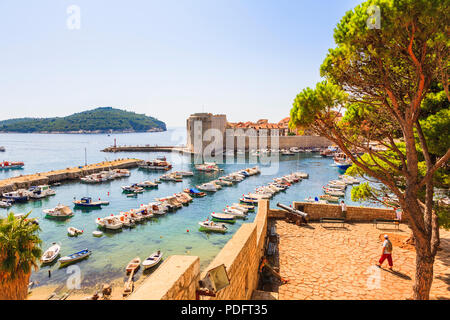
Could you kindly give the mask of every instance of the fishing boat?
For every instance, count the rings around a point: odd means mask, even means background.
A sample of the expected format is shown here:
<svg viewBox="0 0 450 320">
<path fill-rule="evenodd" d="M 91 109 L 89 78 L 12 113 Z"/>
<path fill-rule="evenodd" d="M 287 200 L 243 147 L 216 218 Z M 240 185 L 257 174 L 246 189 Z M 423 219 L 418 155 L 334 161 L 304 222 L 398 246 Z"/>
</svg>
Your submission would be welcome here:
<svg viewBox="0 0 450 320">
<path fill-rule="evenodd" d="M 173 173 L 179 175 L 183 177 L 188 176 L 194 176 L 194 173 L 190 171 L 177 171 Z"/>
<path fill-rule="evenodd" d="M 220 213 L 213 212 L 212 214 L 211 212 L 211 216 L 214 222 L 222 222 L 234 224 L 236 221 L 236 217 L 235 216 L 230 214 Z"/>
<path fill-rule="evenodd" d="M 126 273 L 129 274 L 132 272 L 134 273 L 140 266 L 141 260 L 139 257 L 136 257 L 129 262 L 126 267 Z"/>
<path fill-rule="evenodd" d="M 72 210 L 68 207 L 60 204 L 54 208 L 50 209 L 46 209 L 42 211 L 47 215 L 44 217 L 51 219 L 64 219 L 72 217 L 74 214 Z"/>
<path fill-rule="evenodd" d="M 0 170 L 17 169 L 22 169 L 24 166 L 24 162 L 16 162 L 2 161 L 4 162 L 0 162 Z"/>
<path fill-rule="evenodd" d="M 45 251 L 40 260 L 42 264 L 50 263 L 54 261 L 56 259 L 60 252 L 61 246 L 55 242 Z"/>
<path fill-rule="evenodd" d="M 67 231 L 68 231 L 69 236 L 78 236 L 78 235 L 83 233 L 83 230 L 78 229 L 74 227 L 68 227 Z"/>
<path fill-rule="evenodd" d="M 159 202 L 152 202 L 145 206 L 153 215 L 162 215 L 166 214 L 166 208 Z"/>
<path fill-rule="evenodd" d="M 145 271 L 146 270 L 155 266 L 158 264 L 159 264 L 162 259 L 163 253 L 159 251 L 153 253 L 141 263 L 143 267 Z"/>
<path fill-rule="evenodd" d="M 229 206 L 225 206 L 228 208 L 239 211 L 240 212 L 247 214 L 249 210 L 248 209 L 241 206 L 238 206 L 233 205 Z"/>
<path fill-rule="evenodd" d="M 223 233 L 227 232 L 228 229 L 225 224 L 221 223 L 216 223 L 212 221 L 210 221 L 206 220 L 208 221 L 199 222 L 200 227 L 199 229 L 200 231 L 209 232 L 216 232 Z"/>
<path fill-rule="evenodd" d="M 86 258 L 90 255 L 91 255 L 92 251 L 88 250 L 89 249 L 85 249 L 67 256 L 61 257 L 63 258 L 58 259 L 58 262 L 60 262 L 62 266 L 63 265 L 79 261 Z"/>
<path fill-rule="evenodd" d="M 167 171 L 171 169 L 172 169 L 172 165 L 166 161 L 164 160 L 151 160 L 149 161 L 145 161 L 139 164 L 139 168 L 141 169 L 150 170 L 162 170 Z"/>
<path fill-rule="evenodd" d="M 96 222 L 99 227 L 111 230 L 117 230 L 122 228 L 123 227 L 123 223 L 117 219 L 118 218 L 113 216 L 115 215 L 111 215 L 110 217 L 101 218 L 97 218 Z"/>
<path fill-rule="evenodd" d="M 29 193 L 29 198 L 36 199 L 37 199 L 46 198 L 44 197 L 55 195 L 56 193 L 55 191 L 51 189 L 49 185 L 42 185 L 38 186 L 33 186 L 28 189 Z"/>
<path fill-rule="evenodd" d="M 198 171 L 208 172 L 219 171 L 220 171 L 216 163 L 203 163 L 205 164 L 201 164 L 195 165 L 195 169 Z"/>
<path fill-rule="evenodd" d="M 147 189 L 153 188 L 157 188 L 158 186 L 158 184 L 154 182 L 148 181 L 142 181 L 144 182 L 137 183 L 136 186 L 139 187 Z"/>
<path fill-rule="evenodd" d="M 29 191 L 24 189 L 18 189 L 20 190 L 4 193 L 2 195 L 4 199 L 10 200 L 14 202 L 25 202 L 29 200 Z"/>
<path fill-rule="evenodd" d="M 258 200 L 254 199 L 248 199 L 244 197 L 243 196 L 240 200 L 240 202 L 242 202 L 244 204 L 255 206 L 259 205 L 258 204 Z"/>
<path fill-rule="evenodd" d="M 333 159 L 334 159 L 334 164 L 341 170 L 345 170 L 349 168 L 353 163 L 352 161 L 346 154 L 342 153 L 337 153 Z"/>
<path fill-rule="evenodd" d="M 326 195 L 321 195 L 320 198 L 321 200 L 325 200 L 331 202 L 337 203 L 339 202 L 339 198 L 334 196 L 328 195 L 330 194 L 324 194 Z"/>
<path fill-rule="evenodd" d="M 77 207 L 98 208 L 99 208 L 103 205 L 107 204 L 109 202 L 101 201 L 94 202 L 91 197 L 84 197 L 80 199 L 82 200 L 74 200 L 73 202 L 76 208 Z"/>
<path fill-rule="evenodd" d="M 206 193 L 202 192 L 195 188 L 190 188 L 192 189 L 186 189 L 183 191 L 187 193 L 192 197 L 198 198 L 206 196 Z"/>
<path fill-rule="evenodd" d="M 121 186 L 122 189 L 124 193 L 140 193 L 144 192 L 144 188 L 137 186 L 137 184 L 134 184 L 130 186 Z"/>
<path fill-rule="evenodd" d="M 127 214 L 122 213 L 117 216 L 116 216 L 121 223 L 126 227 L 134 227 L 136 224 L 135 220 L 130 216 Z"/>
</svg>

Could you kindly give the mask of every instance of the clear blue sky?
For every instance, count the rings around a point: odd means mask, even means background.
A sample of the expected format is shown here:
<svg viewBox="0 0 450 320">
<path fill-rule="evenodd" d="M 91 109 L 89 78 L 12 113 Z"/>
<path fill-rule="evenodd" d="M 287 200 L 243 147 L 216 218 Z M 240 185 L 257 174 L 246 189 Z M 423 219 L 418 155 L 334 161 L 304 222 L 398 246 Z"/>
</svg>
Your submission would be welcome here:
<svg viewBox="0 0 450 320">
<path fill-rule="evenodd" d="M 157 117 L 169 126 L 184 126 L 187 115 L 196 112 L 226 113 L 229 121 L 254 121 L 262 117 L 276 122 L 288 116 L 293 100 L 298 92 L 306 86 L 313 86 L 320 80 L 319 69 L 328 49 L 333 46 L 333 29 L 345 12 L 358 4 L 362 0 L 190 0 L 120 0 L 42 0 L 36 1 L 0 0 L 0 118 L 63 116 L 101 106 L 112 106 Z M 66 23 L 69 15 L 66 11 L 70 5 L 77 5 L 81 10 L 81 29 L 69 30 Z"/>
</svg>

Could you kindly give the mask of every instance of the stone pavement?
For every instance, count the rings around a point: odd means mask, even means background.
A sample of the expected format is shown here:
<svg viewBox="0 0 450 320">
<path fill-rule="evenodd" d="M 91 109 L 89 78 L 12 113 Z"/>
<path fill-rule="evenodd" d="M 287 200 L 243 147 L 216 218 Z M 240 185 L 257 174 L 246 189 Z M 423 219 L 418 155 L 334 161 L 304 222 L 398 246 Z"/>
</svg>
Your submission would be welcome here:
<svg viewBox="0 0 450 320">
<path fill-rule="evenodd" d="M 395 245 L 393 250 L 394 272 L 387 271 L 387 260 L 383 265 L 383 269 L 375 267 L 381 254 L 381 244 L 380 235 L 386 233 L 398 235 L 407 239 L 411 232 L 406 225 L 401 225 L 400 231 L 396 231 L 389 226 L 380 226 L 379 230 L 371 224 L 346 224 L 346 228 L 324 228 L 318 223 L 312 223 L 308 226 L 301 227 L 281 221 L 275 221 L 276 226 L 279 237 L 278 252 L 274 257 L 276 266 L 279 265 L 281 276 L 288 279 L 290 283 L 279 286 L 278 291 L 280 300 L 340 300 L 344 299 L 367 300 L 380 300 L 389 299 L 394 300 L 411 298 L 415 266 L 415 251 L 410 248 L 401 248 Z M 434 268 L 434 278 L 431 294 L 432 299 L 450 299 L 450 232 L 441 229 L 441 246 L 442 250 L 438 252 Z"/>
</svg>

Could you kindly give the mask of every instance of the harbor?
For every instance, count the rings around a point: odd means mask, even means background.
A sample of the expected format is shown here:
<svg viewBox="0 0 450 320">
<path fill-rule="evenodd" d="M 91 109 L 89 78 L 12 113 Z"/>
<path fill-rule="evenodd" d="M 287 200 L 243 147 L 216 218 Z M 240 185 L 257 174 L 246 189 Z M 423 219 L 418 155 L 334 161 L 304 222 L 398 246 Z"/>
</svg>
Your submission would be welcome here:
<svg viewBox="0 0 450 320">
<path fill-rule="evenodd" d="M 227 233 L 200 232 L 198 223 L 211 218 L 211 213 L 218 213 L 236 205 L 244 195 L 248 195 L 279 178 L 297 172 L 307 173 L 310 178 L 294 184 L 286 190 L 274 194 L 273 201 L 287 203 L 323 194 L 322 187 L 332 180 L 338 179 L 340 172 L 331 158 L 322 157 L 319 152 L 305 152 L 281 157 L 278 170 L 273 173 L 270 167 L 254 163 L 229 163 L 217 165 L 218 171 L 209 166 L 193 165 L 190 156 L 177 153 L 151 153 L 125 152 L 120 154 L 120 158 L 129 157 L 129 159 L 98 162 L 83 169 L 75 166 L 76 162 L 83 162 L 85 145 L 74 141 L 87 138 L 82 135 L 70 136 L 78 147 L 78 160 L 66 169 L 51 171 L 47 164 L 47 171 L 65 179 L 69 176 L 75 178 L 61 181 L 61 185 L 50 186 L 57 193 L 53 196 L 16 204 L 9 208 L 0 209 L 0 215 L 5 216 L 10 210 L 17 214 L 31 212 L 29 217 L 38 219 L 41 230 L 42 246 L 44 250 L 56 242 L 61 244 L 61 257 L 78 252 L 88 247 L 92 254 L 75 264 L 81 268 L 83 275 L 81 286 L 84 292 L 89 292 L 105 283 L 124 283 L 124 266 L 137 255 L 143 259 L 156 250 L 161 250 L 166 258 L 172 255 L 196 255 L 201 257 L 201 267 L 205 268 L 242 225 L 255 219 L 257 210 L 247 213 L 246 219 L 236 219 L 234 224 L 227 224 Z M 210 183 L 225 184 L 230 175 L 259 165 L 261 173 L 247 177 L 241 183 L 234 183 L 230 186 L 223 185 L 217 192 L 199 191 L 207 194 L 202 197 L 192 196 L 193 200 L 175 211 L 143 220 L 131 228 L 127 227 L 109 231 L 98 227 L 96 220 L 126 212 L 148 204 Z M 67 279 L 66 269 L 56 263 L 42 267 L 32 274 L 30 281 L 34 283 L 36 293 L 60 287 Z M 128 167 L 130 175 L 122 178 L 96 183 L 83 183 L 80 178 L 97 172 L 120 167 Z M 156 188 L 150 188 L 129 198 L 122 188 L 147 181 L 154 182 L 168 172 L 183 176 L 181 182 L 161 181 Z M 52 184 L 55 180 L 29 173 L 19 177 L 12 177 L 4 180 L 19 182 L 16 187 L 43 183 Z M 149 160 L 164 157 L 172 165 L 171 171 L 138 168 L 139 159 Z M 101 144 L 105 144 L 107 135 L 89 136 L 88 159 L 101 159 Z M 43 211 L 57 207 L 59 203 L 68 206 L 74 215 L 64 220 L 46 219 Z M 40 164 L 42 168 L 50 159 L 43 153 L 40 159 L 22 158 L 26 164 L 21 172 L 16 170 L 2 173 L 16 175 L 20 172 L 27 173 Z M 109 205 L 90 208 L 74 205 L 74 201 L 90 196 L 92 202 L 108 202 Z M 151 274 L 153 270 L 138 270 L 133 277 L 137 285 Z M 84 232 L 76 236 L 68 236 L 69 226 Z M 154 137 L 148 134 L 133 134 L 133 140 Z M 351 205 L 350 194 L 348 190 L 343 200 Z M 102 231 L 103 235 L 99 237 L 93 235 L 94 231 Z M 69 146 L 57 152 L 72 152 Z M 164 136 L 160 132 L 154 135 Z M 20 155 L 20 150 L 15 151 Z"/>
</svg>

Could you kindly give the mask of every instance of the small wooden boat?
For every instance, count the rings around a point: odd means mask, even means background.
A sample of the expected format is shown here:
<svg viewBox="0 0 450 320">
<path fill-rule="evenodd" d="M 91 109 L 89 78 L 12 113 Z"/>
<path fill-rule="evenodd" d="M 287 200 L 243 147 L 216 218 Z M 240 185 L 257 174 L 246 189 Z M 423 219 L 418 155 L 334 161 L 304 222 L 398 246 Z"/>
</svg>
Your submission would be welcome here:
<svg viewBox="0 0 450 320">
<path fill-rule="evenodd" d="M 56 259 L 60 252 L 61 247 L 60 245 L 56 243 L 52 243 L 52 246 L 47 249 L 42 256 L 41 259 L 40 258 L 42 264 L 50 263 Z"/>
<path fill-rule="evenodd" d="M 144 270 L 146 270 L 157 265 L 161 260 L 163 255 L 163 253 L 159 251 L 152 253 L 149 257 L 142 262 L 142 264 L 144 268 Z"/>
<path fill-rule="evenodd" d="M 69 236 L 78 236 L 78 235 L 83 233 L 83 230 L 78 229 L 73 227 L 68 227 L 67 231 L 68 231 Z"/>
<path fill-rule="evenodd" d="M 134 273 L 140 266 L 141 261 L 139 257 L 136 257 L 130 261 L 126 267 L 126 271 L 127 273 L 128 274 L 132 272 Z"/>
<path fill-rule="evenodd" d="M 222 222 L 221 224 L 215 223 L 212 221 L 204 221 L 199 223 L 200 226 L 199 231 L 208 232 L 216 232 L 223 233 L 227 232 L 227 227 Z"/>
<path fill-rule="evenodd" d="M 88 250 L 89 249 L 85 249 L 70 255 L 66 256 L 65 256 L 57 260 L 62 264 L 60 265 L 76 262 L 86 258 L 90 255 L 91 255 L 92 251 Z"/>
</svg>

